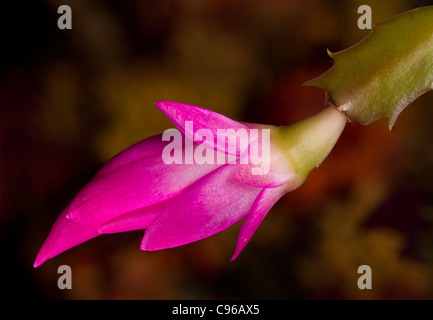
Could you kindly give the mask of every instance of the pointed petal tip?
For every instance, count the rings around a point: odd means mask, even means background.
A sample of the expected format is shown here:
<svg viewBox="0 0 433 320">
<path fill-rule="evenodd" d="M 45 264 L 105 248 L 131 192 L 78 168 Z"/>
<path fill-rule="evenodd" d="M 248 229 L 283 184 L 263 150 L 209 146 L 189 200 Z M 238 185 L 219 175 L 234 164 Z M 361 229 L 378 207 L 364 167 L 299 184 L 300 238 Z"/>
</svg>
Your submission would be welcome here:
<svg viewBox="0 0 433 320">
<path fill-rule="evenodd" d="M 47 256 L 40 256 L 38 255 L 35 260 L 33 264 L 33 267 L 36 268 L 40 266 L 46 262 L 48 260 L 52 258 L 53 257 Z"/>
<path fill-rule="evenodd" d="M 41 265 L 48 260 L 58 255 L 67 250 L 93 238 L 100 235 L 100 234 L 95 226 L 80 224 L 72 220 L 67 218 L 67 208 L 59 217 L 42 245 L 37 255 L 33 265 L 35 268 Z"/>
<path fill-rule="evenodd" d="M 176 107 L 176 108 L 188 106 L 188 104 L 181 103 L 172 101 L 164 100 L 158 100 L 160 101 L 155 102 L 156 107 L 164 113 L 166 113 L 166 109 L 167 110 L 171 108 Z"/>
<path fill-rule="evenodd" d="M 255 231 L 256 230 L 254 230 L 249 238 L 242 238 L 244 237 L 240 234 L 237 241 L 235 250 L 232 257 L 231 256 L 230 262 L 232 262 L 237 259 L 240 254 L 246 246 Z M 248 215 L 247 218 L 248 220 Z M 245 222 L 244 223 L 245 225 Z"/>
<path fill-rule="evenodd" d="M 165 246 L 157 245 L 157 242 L 153 241 L 149 241 L 149 237 L 146 237 L 146 231 L 145 233 L 140 244 L 140 250 L 145 251 L 156 251 L 170 248 L 176 246 Z"/>
<path fill-rule="evenodd" d="M 237 247 L 232 257 L 231 256 L 230 262 L 232 262 L 237 259 L 239 255 L 242 250 L 243 249 L 238 250 L 238 247 Z"/>
<path fill-rule="evenodd" d="M 174 102 L 172 102 L 165 100 L 161 100 L 154 103 L 157 108 L 166 115 L 168 115 L 170 107 L 170 106 L 174 104 Z"/>
<path fill-rule="evenodd" d="M 48 236 L 47 240 L 45 240 L 45 241 L 39 250 L 34 261 L 33 266 L 35 268 L 39 267 L 40 266 L 46 262 L 48 260 L 55 256 L 49 253 L 52 249 L 49 241 L 46 241 L 48 240 L 50 236 Z"/>
<path fill-rule="evenodd" d="M 164 100 L 160 100 L 154 103 L 160 110 L 160 107 L 164 107 L 165 105 L 168 101 Z"/>
<path fill-rule="evenodd" d="M 34 262 L 33 265 L 34 268 L 36 268 L 43 264 L 47 259 L 42 259 L 37 257 Z"/>
<path fill-rule="evenodd" d="M 154 251 L 148 248 L 144 237 L 143 238 L 140 244 L 140 250 L 143 251 Z"/>
<path fill-rule="evenodd" d="M 250 211 L 240 229 L 236 245 L 235 251 L 230 261 L 234 261 L 239 255 L 243 250 L 249 242 L 252 237 L 265 217 L 273 206 L 285 192 L 284 186 L 273 189 L 263 189 L 256 199 L 252 206 Z"/>
<path fill-rule="evenodd" d="M 188 244 L 194 241 L 183 241 L 180 239 L 166 241 L 168 237 L 159 237 L 156 235 L 152 234 L 151 229 L 147 228 L 143 236 L 142 240 L 140 244 L 140 250 L 145 251 L 155 251 L 167 249 L 174 248 Z"/>
</svg>

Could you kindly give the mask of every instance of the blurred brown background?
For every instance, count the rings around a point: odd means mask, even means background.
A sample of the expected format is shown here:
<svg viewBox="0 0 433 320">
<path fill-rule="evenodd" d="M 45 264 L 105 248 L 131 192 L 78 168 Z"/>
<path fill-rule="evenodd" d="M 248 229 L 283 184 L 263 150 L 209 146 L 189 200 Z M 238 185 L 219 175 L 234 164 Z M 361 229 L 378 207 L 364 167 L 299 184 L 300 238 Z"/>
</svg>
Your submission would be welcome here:
<svg viewBox="0 0 433 320">
<path fill-rule="evenodd" d="M 36 254 L 60 212 L 98 169 L 114 155 L 134 143 L 174 126 L 152 103 L 159 100 L 171 100 L 203 106 L 240 121 L 287 125 L 320 111 L 325 106 L 325 93 L 320 89 L 300 86 L 303 82 L 317 76 L 333 64 L 325 50 L 337 51 L 356 43 L 370 32 L 357 27 L 357 8 L 363 4 L 371 5 L 374 23 L 421 5 L 428 5 L 429 1 L 390 0 L 385 1 L 277 0 L 126 0 L 122 1 L 84 0 L 0 1 L 1 208 L 0 221 L 0 298 L 107 299 L 433 299 L 433 94 L 426 94 L 406 109 L 389 132 L 385 118 L 368 126 L 349 124 L 332 153 L 318 169 L 314 170 L 301 188 L 286 195 L 271 211 L 238 259 L 230 263 L 240 223 L 213 237 L 181 247 L 157 252 L 143 252 L 138 249 L 143 231 L 101 236 L 72 249 L 34 269 L 32 265 Z M 59 290 L 57 269 L 62 263 L 72 267 L 73 290 Z M 359 290 L 357 268 L 365 263 L 372 268 L 373 290 Z M 72 30 L 59 30 L 57 8 L 64 3 L 72 7 Z"/>
</svg>

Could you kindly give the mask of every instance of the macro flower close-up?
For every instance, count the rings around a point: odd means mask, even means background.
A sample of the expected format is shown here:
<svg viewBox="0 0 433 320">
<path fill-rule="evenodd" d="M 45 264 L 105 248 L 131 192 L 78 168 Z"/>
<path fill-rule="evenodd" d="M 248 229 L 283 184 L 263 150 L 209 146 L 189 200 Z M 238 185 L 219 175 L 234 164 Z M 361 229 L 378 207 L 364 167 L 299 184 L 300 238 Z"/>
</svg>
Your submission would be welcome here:
<svg viewBox="0 0 433 320">
<path fill-rule="evenodd" d="M 167 131 L 163 134 L 151 137 L 132 146 L 115 157 L 102 168 L 60 215 L 38 255 L 34 264 L 36 268 L 48 259 L 70 248 L 101 234 L 146 229 L 140 249 L 150 251 L 180 246 L 212 235 L 227 228 L 246 216 L 239 234 L 236 249 L 232 259 L 236 258 L 248 242 L 270 209 L 282 195 L 299 187 L 304 181 L 311 170 L 319 165 L 333 148 L 346 124 L 346 117 L 335 108 L 330 107 L 310 118 L 288 127 L 278 127 L 236 122 L 224 116 L 196 106 L 166 101 L 155 103 L 178 127 L 180 131 Z M 167 142 L 172 136 L 174 141 Z"/>
<path fill-rule="evenodd" d="M 201 308 L 185 301 L 199 300 L 216 314 L 215 301 L 249 300 L 244 311 L 257 312 L 265 318 L 268 310 L 291 310 L 286 300 L 349 299 L 433 299 L 433 93 L 433 7 L 431 1 L 393 0 L 338 1 L 328 0 L 109 0 L 0 0 L 0 169 L 0 300 L 147 300 L 146 314 L 161 306 L 161 317 L 191 313 Z M 228 304 L 225 312 L 241 311 Z M 264 301 L 277 302 L 266 307 Z"/>
</svg>

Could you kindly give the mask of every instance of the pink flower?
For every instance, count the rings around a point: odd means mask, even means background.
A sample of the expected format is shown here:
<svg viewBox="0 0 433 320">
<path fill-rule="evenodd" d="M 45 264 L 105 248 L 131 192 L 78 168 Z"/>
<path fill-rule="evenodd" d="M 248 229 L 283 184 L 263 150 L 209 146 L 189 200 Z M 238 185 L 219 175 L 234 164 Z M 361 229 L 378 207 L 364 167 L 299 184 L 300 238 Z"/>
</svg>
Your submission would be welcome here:
<svg viewBox="0 0 433 320">
<path fill-rule="evenodd" d="M 217 113 L 195 106 L 175 102 L 159 101 L 156 106 L 169 117 L 180 131 L 167 131 L 160 135 L 148 138 L 126 149 L 107 163 L 78 194 L 58 218 L 38 254 L 34 263 L 35 268 L 60 253 L 101 234 L 146 229 L 140 248 L 150 251 L 176 247 L 214 235 L 246 217 L 241 228 L 232 260 L 239 255 L 271 208 L 282 195 L 300 186 L 312 169 L 320 164 L 331 150 L 338 139 L 346 123 L 346 117 L 333 107 L 329 107 L 318 114 L 288 127 L 279 127 L 237 122 Z"/>
</svg>

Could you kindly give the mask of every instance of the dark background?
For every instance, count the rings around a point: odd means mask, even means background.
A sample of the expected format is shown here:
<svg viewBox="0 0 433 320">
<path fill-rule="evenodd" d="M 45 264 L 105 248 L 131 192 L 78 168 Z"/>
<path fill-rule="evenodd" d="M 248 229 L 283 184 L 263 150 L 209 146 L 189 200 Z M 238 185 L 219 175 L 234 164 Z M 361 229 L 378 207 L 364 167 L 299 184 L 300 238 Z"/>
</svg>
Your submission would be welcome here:
<svg viewBox="0 0 433 320">
<path fill-rule="evenodd" d="M 58 215 L 97 170 L 113 156 L 132 144 L 174 126 L 152 103 L 159 100 L 171 100 L 202 106 L 240 121 L 287 125 L 320 111 L 325 105 L 325 93 L 320 89 L 300 86 L 306 81 L 319 75 L 333 64 L 325 50 L 338 51 L 356 43 L 370 32 L 357 27 L 357 8 L 364 3 L 371 6 L 375 23 L 421 5 L 429 5 L 429 1 L 232 0 L 124 1 L 82 0 L 4 1 L 0 2 L 1 203 L 0 226 L 0 298 L 107 299 L 433 299 L 433 96 L 430 92 L 418 99 L 401 114 L 391 132 L 385 118 L 365 127 L 355 123 L 348 124 L 332 153 L 318 169 L 314 170 L 301 188 L 288 194 L 276 204 L 237 260 L 229 262 L 235 246 L 239 223 L 215 236 L 178 248 L 154 252 L 143 252 L 138 249 L 143 231 L 101 236 L 55 257 L 35 270 L 32 265 L 38 251 Z M 59 290 L 57 268 L 64 263 L 72 267 L 73 290 Z M 359 290 L 357 268 L 365 263 L 372 268 L 373 290 Z M 72 7 L 72 30 L 59 30 L 57 8 L 65 3 Z"/>
</svg>

